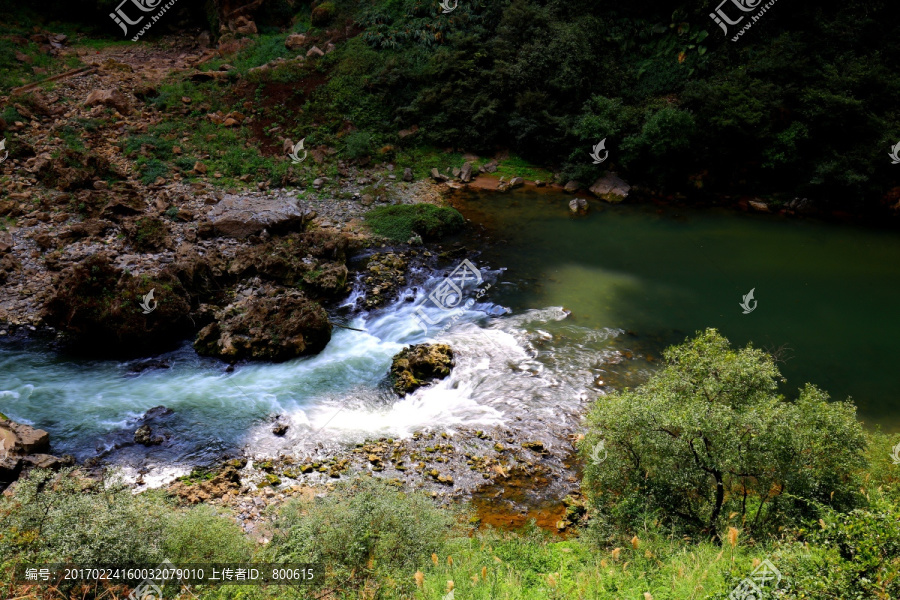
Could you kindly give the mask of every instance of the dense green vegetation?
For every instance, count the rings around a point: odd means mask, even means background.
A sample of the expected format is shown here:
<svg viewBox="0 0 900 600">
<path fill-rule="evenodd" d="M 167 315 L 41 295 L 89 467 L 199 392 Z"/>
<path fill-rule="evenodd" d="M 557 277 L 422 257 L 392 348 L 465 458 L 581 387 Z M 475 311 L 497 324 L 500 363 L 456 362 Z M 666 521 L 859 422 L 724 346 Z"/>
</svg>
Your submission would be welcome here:
<svg viewBox="0 0 900 600">
<path fill-rule="evenodd" d="M 900 473 L 891 460 L 891 438 L 879 433 L 862 434 L 849 403 L 829 403 L 821 392 L 808 385 L 794 401 L 771 395 L 779 375 L 770 356 L 751 347 L 735 350 L 713 329 L 666 352 L 667 366 L 642 387 L 599 399 L 591 414 L 584 446 L 589 519 L 579 534 L 564 540 L 531 526 L 517 533 L 475 529 L 464 508 L 438 508 L 428 497 L 371 477 L 341 482 L 321 498 L 291 501 L 274 514 L 267 545 L 252 544 L 222 509 L 178 507 L 161 492 L 135 494 L 115 481 L 91 482 L 74 471 L 35 471 L 17 484 L 15 495 L 0 499 L 0 571 L 8 572 L 16 562 L 155 562 L 168 558 L 175 563 L 241 561 L 311 563 L 318 569 L 315 584 L 301 588 L 224 586 L 195 587 L 191 592 L 203 599 L 342 598 L 443 598 L 451 586 L 459 597 L 480 599 L 645 598 L 675 600 L 725 597 L 766 558 L 783 574 L 778 598 L 801 600 L 900 598 Z M 725 474 L 725 500 L 718 517 L 712 515 L 718 469 Z M 608 454 L 595 461 L 591 447 L 603 436 Z M 24 589 L 0 583 L 0 595 L 17 597 Z M 78 598 L 104 598 L 104 590 L 80 590 Z M 40 597 L 57 598 L 53 590 L 43 590 Z M 683 518 L 690 509 L 697 518 Z"/>
<path fill-rule="evenodd" d="M 616 393 L 597 403 L 588 420 L 592 434 L 586 438 L 585 459 L 592 462 L 587 450 L 602 442 L 610 458 L 588 466 L 586 484 L 602 517 L 629 527 L 651 517 L 692 535 L 716 536 L 730 525 L 739 526 L 755 536 L 771 534 L 800 521 L 819 518 L 823 506 L 846 510 L 860 504 L 858 474 L 863 464 L 864 434 L 851 403 L 829 402 L 827 394 L 808 384 L 792 402 L 776 394 L 781 375 L 771 355 L 750 347 L 736 351 L 714 330 L 709 330 L 688 343 L 665 351 L 666 365 L 638 389 Z"/>
<path fill-rule="evenodd" d="M 456 209 L 436 206 L 425 203 L 409 205 L 394 205 L 375 208 L 366 214 L 367 223 L 375 233 L 396 241 L 404 242 L 417 235 L 423 240 L 435 240 L 461 229 L 464 224 L 464 218 Z"/>
<path fill-rule="evenodd" d="M 154 136 L 191 134 L 193 151 L 209 150 L 209 135 L 222 136 L 201 119 L 208 110 L 240 110 L 247 99 L 264 126 L 262 134 L 241 129 L 220 144 L 227 156 L 210 153 L 225 177 L 261 172 L 277 182 L 295 177 L 267 157 L 280 151 L 280 135 L 333 146 L 347 159 L 412 157 L 416 149 L 438 147 L 492 154 L 502 148 L 588 184 L 608 167 L 629 178 L 670 192 L 771 194 L 776 202 L 805 195 L 821 205 L 856 210 L 896 203 L 899 174 L 885 155 L 900 136 L 900 80 L 889 66 L 900 62 L 899 26 L 886 0 L 776 4 L 736 42 L 710 18 L 717 2 L 628 4 L 549 0 L 465 1 L 445 16 L 436 2 L 413 0 L 341 0 L 320 4 L 269 2 L 259 16 L 261 34 L 236 56 L 211 61 L 202 68 L 215 69 L 225 61 L 235 67 L 225 85 L 180 81 L 162 86 L 154 102 L 161 109 L 183 112 L 184 122 L 168 120 Z M 258 73 L 249 70 L 274 59 L 295 57 L 282 43 L 290 32 L 303 32 L 319 43 L 338 38 L 334 51 L 301 64 L 291 60 Z M 0 60 L 4 88 L 28 70 L 13 57 L 16 47 L 0 35 Z M 186 0 L 184 11 L 199 24 L 215 22 L 214 13 Z M 604 137 L 611 156 L 605 164 L 593 166 L 587 152 Z M 165 171 L 156 163 L 142 166 L 148 179 Z M 194 98 L 191 110 L 182 110 L 183 96 Z M 9 23 L 33 24 L 19 15 Z"/>
</svg>

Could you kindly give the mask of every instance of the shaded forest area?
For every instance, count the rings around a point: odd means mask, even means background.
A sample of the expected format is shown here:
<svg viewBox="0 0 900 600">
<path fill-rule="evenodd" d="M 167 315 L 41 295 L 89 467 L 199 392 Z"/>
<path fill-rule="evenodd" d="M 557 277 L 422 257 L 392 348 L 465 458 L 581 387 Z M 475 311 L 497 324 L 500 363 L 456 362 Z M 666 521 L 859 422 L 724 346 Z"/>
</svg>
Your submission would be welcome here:
<svg viewBox="0 0 900 600">
<path fill-rule="evenodd" d="M 301 128 L 306 120 L 309 142 L 333 143 L 351 154 L 362 155 L 387 146 L 421 144 L 486 153 L 505 148 L 534 163 L 559 169 L 565 177 L 590 182 L 607 168 L 667 193 L 766 194 L 784 198 L 805 197 L 825 208 L 858 212 L 896 207 L 900 198 L 900 170 L 887 155 L 900 137 L 900 75 L 900 25 L 886 1 L 822 1 L 812 6 L 788 0 L 774 4 L 734 43 L 732 39 L 757 11 L 742 13 L 729 4 L 721 10 L 748 17 L 725 33 L 710 16 L 718 4 L 706 1 L 692 3 L 517 0 L 498 2 L 460 0 L 455 10 L 443 15 L 439 3 L 417 0 L 306 2 L 258 0 L 252 2 L 179 0 L 143 39 L 189 30 L 208 29 L 213 43 L 240 36 L 234 21 L 251 19 L 261 38 L 317 29 L 345 42 L 315 69 L 329 79 L 328 107 L 295 115 Z M 108 15 L 117 6 L 115 0 L 84 0 L 80 2 L 51 2 L 40 10 L 44 18 L 79 21 L 115 38 L 123 33 Z M 587 152 L 603 137 L 611 159 L 594 167 Z M 280 74 L 281 82 L 298 84 L 310 73 Z M 397 133 L 412 128 L 418 132 L 408 140 Z"/>
</svg>

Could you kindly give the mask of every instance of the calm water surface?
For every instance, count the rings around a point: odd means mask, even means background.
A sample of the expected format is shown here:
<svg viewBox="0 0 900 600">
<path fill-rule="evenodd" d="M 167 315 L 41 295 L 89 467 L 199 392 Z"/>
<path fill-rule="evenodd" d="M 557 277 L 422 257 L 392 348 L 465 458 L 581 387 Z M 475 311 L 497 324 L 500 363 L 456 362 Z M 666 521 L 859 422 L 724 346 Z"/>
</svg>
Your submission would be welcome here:
<svg viewBox="0 0 900 600">
<path fill-rule="evenodd" d="M 853 397 L 864 421 L 895 431 L 900 425 L 900 349 L 900 319 L 895 312 L 900 291 L 900 236 L 897 232 L 714 209 L 692 210 L 592 202 L 586 216 L 571 216 L 567 204 L 571 196 L 522 190 L 514 195 L 488 194 L 462 196 L 457 205 L 467 217 L 484 224 L 498 243 L 489 245 L 479 260 L 508 268 L 491 300 L 518 310 L 542 306 L 563 306 L 573 312 L 569 321 L 585 328 L 620 328 L 652 340 L 649 346 L 680 341 L 697 330 L 715 326 L 734 343 L 781 350 L 785 362 L 780 366 L 788 381 L 784 391 L 792 395 L 805 381 L 813 382 L 837 398 Z M 744 315 L 739 303 L 752 288 L 758 304 L 753 312 Z"/>
</svg>

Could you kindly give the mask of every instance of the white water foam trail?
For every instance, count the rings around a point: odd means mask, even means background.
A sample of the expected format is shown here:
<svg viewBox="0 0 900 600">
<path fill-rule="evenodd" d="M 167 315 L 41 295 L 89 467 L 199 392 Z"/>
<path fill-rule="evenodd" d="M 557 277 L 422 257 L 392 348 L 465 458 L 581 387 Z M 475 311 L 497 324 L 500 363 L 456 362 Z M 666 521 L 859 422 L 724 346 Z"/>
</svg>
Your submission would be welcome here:
<svg viewBox="0 0 900 600">
<path fill-rule="evenodd" d="M 462 427 L 485 429 L 514 423 L 540 430 L 545 426 L 576 421 L 597 369 L 609 351 L 609 341 L 622 332 L 586 330 L 568 323 L 562 308 L 548 308 L 495 318 L 487 315 L 506 312 L 489 303 L 478 303 L 453 315 L 432 305 L 420 291 L 416 302 L 400 300 L 385 308 L 358 316 L 347 325 L 364 331 L 336 328 L 329 344 L 320 354 L 277 364 L 246 364 L 227 374 L 219 361 L 199 358 L 189 347 L 162 357 L 171 367 L 129 374 L 129 364 L 110 361 L 65 361 L 48 352 L 0 349 L 0 412 L 50 430 L 55 453 L 72 452 L 80 461 L 110 449 L 108 460 L 136 469 L 154 466 L 146 480 L 199 463 L 212 463 L 238 448 L 251 457 L 326 451 L 374 437 L 406 437 L 419 430 L 433 429 L 451 432 Z M 391 390 L 387 378 L 393 356 L 405 346 L 429 341 L 447 342 L 454 350 L 456 365 L 448 378 L 399 399 Z M 160 446 L 137 446 L 131 441 L 138 417 L 159 404 L 175 411 L 157 429 L 171 440 Z M 420 307 L 430 320 L 452 323 L 448 329 L 424 330 L 413 314 Z M 274 414 L 290 425 L 286 437 L 275 437 L 270 428 Z M 436 278 L 422 286 L 427 292 L 440 281 Z M 416 296 L 408 289 L 400 298 Z"/>
</svg>

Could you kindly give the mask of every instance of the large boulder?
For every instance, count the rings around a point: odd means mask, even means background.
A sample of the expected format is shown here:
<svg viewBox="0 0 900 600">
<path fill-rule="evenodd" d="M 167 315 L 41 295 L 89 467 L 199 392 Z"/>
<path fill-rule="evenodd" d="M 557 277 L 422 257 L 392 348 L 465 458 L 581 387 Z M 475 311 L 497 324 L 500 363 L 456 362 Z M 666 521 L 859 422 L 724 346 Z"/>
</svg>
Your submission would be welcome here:
<svg viewBox="0 0 900 600">
<path fill-rule="evenodd" d="M 237 238 L 244 238 L 268 230 L 273 233 L 302 230 L 311 218 L 309 214 L 302 210 L 296 200 L 288 198 L 275 198 L 226 196 L 208 214 L 209 224 L 221 235 Z"/>
<path fill-rule="evenodd" d="M 594 195 L 608 202 L 617 203 L 626 199 L 632 187 L 626 182 L 613 173 L 609 173 L 595 181 L 589 190 Z"/>
<path fill-rule="evenodd" d="M 58 468 L 65 461 L 44 453 L 49 450 L 50 443 L 49 434 L 45 431 L 10 420 L 4 415 L 0 413 L 0 491 L 19 477 L 23 471 L 32 468 Z"/>
<path fill-rule="evenodd" d="M 235 256 L 228 269 L 229 274 L 241 279 L 257 276 L 290 288 L 299 287 L 311 298 L 340 296 L 346 292 L 348 277 L 346 264 L 349 248 L 349 239 L 342 234 L 325 231 L 314 231 L 280 236 L 264 243 L 256 245 Z"/>
<path fill-rule="evenodd" d="M 290 50 L 296 50 L 305 46 L 306 42 L 306 35 L 297 33 L 291 33 L 285 40 L 285 47 Z"/>
<path fill-rule="evenodd" d="M 86 107 L 91 107 L 101 105 L 113 108 L 123 115 L 128 115 L 131 111 L 131 104 L 126 96 L 117 90 L 113 89 L 109 89 L 103 90 L 99 89 L 91 91 L 84 103 Z"/>
<path fill-rule="evenodd" d="M 449 375 L 453 366 L 453 352 L 450 346 L 445 344 L 420 344 L 405 348 L 399 353 L 393 357 L 390 373 L 393 389 L 398 395 L 402 396 L 412 392 L 421 387 L 429 385 L 436 379 L 443 379 Z"/>
<path fill-rule="evenodd" d="M 242 297 L 215 314 L 215 322 L 203 328 L 197 336 L 194 345 L 198 353 L 233 361 L 248 359 L 254 360 L 285 361 L 302 355 L 316 353 L 322 350 L 330 340 L 332 327 L 325 310 L 317 303 L 309 299 L 300 291 L 266 286 Z"/>
<path fill-rule="evenodd" d="M 191 326 L 189 296 L 179 280 L 172 274 L 163 272 L 153 275 L 135 276 L 116 267 L 110 255 L 101 253 L 90 256 L 62 271 L 56 279 L 49 298 L 44 307 L 45 323 L 58 329 L 66 342 L 80 351 L 93 354 L 123 356 L 167 350 L 177 345 Z"/>
<path fill-rule="evenodd" d="M 7 428 L 15 437 L 15 444 L 11 449 L 20 454 L 30 454 L 41 453 L 49 450 L 50 444 L 49 435 L 45 430 L 37 429 L 27 425 L 10 421 L 6 421 L 0 424 L 0 428 Z"/>
<path fill-rule="evenodd" d="M 461 182 L 465 183 L 469 183 L 472 179 L 472 164 L 469 162 L 465 162 L 461 168 L 459 177 Z"/>
</svg>

